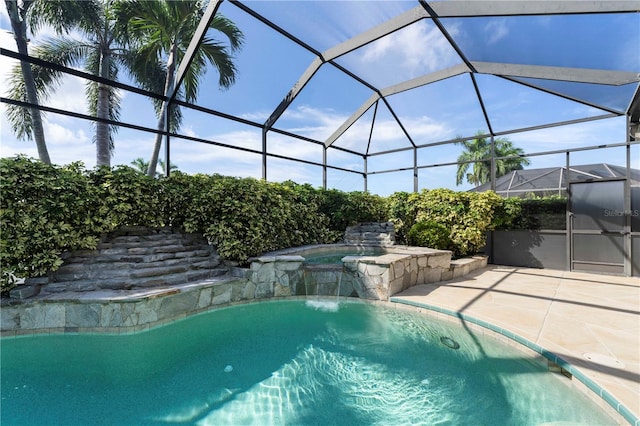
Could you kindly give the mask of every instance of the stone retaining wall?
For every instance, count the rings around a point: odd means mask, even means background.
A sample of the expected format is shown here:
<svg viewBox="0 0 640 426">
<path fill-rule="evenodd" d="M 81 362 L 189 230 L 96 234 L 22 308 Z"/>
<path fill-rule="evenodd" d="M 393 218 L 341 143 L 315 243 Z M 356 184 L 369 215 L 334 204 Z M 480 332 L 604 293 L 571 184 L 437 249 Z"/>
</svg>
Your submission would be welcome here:
<svg viewBox="0 0 640 426">
<path fill-rule="evenodd" d="M 273 296 L 308 295 L 341 296 L 352 296 L 364 299 L 387 300 L 395 294 L 416 285 L 450 280 L 467 274 L 473 270 L 486 266 L 487 258 L 483 256 L 451 261 L 451 252 L 420 247 L 396 246 L 384 248 L 384 254 L 344 256 L 341 263 L 331 264 L 305 264 L 305 256 L 311 256 L 315 254 L 326 254 L 329 250 L 338 251 L 351 246 L 336 244 L 299 247 L 292 249 L 279 251 L 253 259 L 250 268 L 242 275 L 254 284 L 258 293 L 265 294 L 269 291 L 273 292 Z"/>
<path fill-rule="evenodd" d="M 345 232 L 344 242 L 351 245 L 380 246 L 387 247 L 395 245 L 395 230 L 392 222 L 384 222 L 380 223 L 376 222 L 368 222 L 348 227 Z"/>
<path fill-rule="evenodd" d="M 168 228 L 124 227 L 105 236 L 95 250 L 74 251 L 63 255 L 64 263 L 58 270 L 44 277 L 30 278 L 10 292 L 10 297 L 20 299 L 31 297 L 41 292 L 48 293 L 58 293 L 70 291 L 78 292 L 93 291 L 103 289 L 124 289 L 156 287 L 192 282 L 224 274 L 228 271 L 221 263 L 220 258 L 215 250 L 202 235 L 178 232 Z"/>
<path fill-rule="evenodd" d="M 358 245 L 328 245 L 301 247 L 253 259 L 250 269 L 224 267 L 215 251 L 202 236 L 175 232 L 169 229 L 125 228 L 106 236 L 95 251 L 81 251 L 65 255 L 65 264 L 57 271 L 47 277 L 31 279 L 12 290 L 10 299 L 3 299 L 0 311 L 0 332 L 2 336 L 48 332 L 101 331 L 123 332 L 139 330 L 220 306 L 271 298 L 315 295 L 333 297 L 338 296 L 387 301 L 393 295 L 413 285 L 450 280 L 486 265 L 486 257 L 451 262 L 451 252 L 418 247 L 393 246 L 394 236 L 392 223 L 362 224 L 347 231 L 344 240 L 357 241 Z M 363 248 L 364 241 L 384 252 L 380 255 L 346 256 L 340 264 L 305 264 L 305 255 L 314 251 L 326 252 L 347 247 Z"/>
<path fill-rule="evenodd" d="M 380 296 L 380 288 L 376 286 L 385 274 L 392 274 L 395 280 L 402 268 L 411 273 L 411 267 L 405 268 L 405 258 L 400 264 L 396 259 L 388 268 L 367 260 L 349 262 L 357 268 L 354 272 L 370 276 L 363 281 L 375 284 L 358 287 L 347 273 L 343 274 L 342 282 L 335 283 L 338 276 L 334 265 L 316 265 L 327 274 L 311 283 L 303 280 L 301 285 L 293 284 L 291 277 L 298 277 L 298 270 L 293 266 L 302 262 L 294 256 L 283 259 L 272 258 L 264 264 L 269 264 L 273 275 L 265 273 L 269 278 L 259 282 L 246 277 L 250 270 L 234 269 L 232 274 L 191 283 L 158 288 L 139 288 L 128 290 L 117 290 L 107 289 L 88 292 L 42 293 L 26 300 L 7 300 L 0 310 L 0 336 L 13 336 L 38 333 L 83 332 L 97 331 L 118 333 L 139 331 L 194 314 L 234 303 L 253 302 L 275 298 L 314 295 L 330 295 L 336 297 L 338 288 L 340 296 L 355 296 L 358 291 L 365 296 Z M 447 278 L 461 276 L 473 268 L 486 267 L 486 257 L 477 257 L 464 262 L 454 261 L 440 278 Z M 305 293 L 313 289 L 315 293 Z M 423 278 L 430 279 L 428 274 Z"/>
<path fill-rule="evenodd" d="M 225 277 L 206 280 L 173 288 L 120 290 L 106 290 L 93 292 L 40 295 L 34 299 L 26 301 L 15 301 L 11 304 L 3 306 L 0 312 L 0 335 L 5 336 L 39 333 L 100 331 L 117 333 L 139 331 L 216 307 L 244 301 L 253 301 L 257 299 L 253 284 L 243 279 Z"/>
</svg>

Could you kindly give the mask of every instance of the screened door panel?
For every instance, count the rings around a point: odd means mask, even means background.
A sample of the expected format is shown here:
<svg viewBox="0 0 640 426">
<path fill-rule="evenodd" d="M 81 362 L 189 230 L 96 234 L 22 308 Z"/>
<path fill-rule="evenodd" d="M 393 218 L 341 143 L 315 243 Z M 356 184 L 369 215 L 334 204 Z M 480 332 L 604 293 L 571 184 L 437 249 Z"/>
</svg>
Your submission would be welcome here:
<svg viewBox="0 0 640 426">
<path fill-rule="evenodd" d="M 604 182 L 577 183 L 571 184 L 571 201 L 573 217 L 571 234 L 572 244 L 572 270 L 619 274 L 624 274 L 626 253 L 625 244 L 625 225 L 626 221 L 624 205 L 624 181 L 606 181 Z"/>
</svg>

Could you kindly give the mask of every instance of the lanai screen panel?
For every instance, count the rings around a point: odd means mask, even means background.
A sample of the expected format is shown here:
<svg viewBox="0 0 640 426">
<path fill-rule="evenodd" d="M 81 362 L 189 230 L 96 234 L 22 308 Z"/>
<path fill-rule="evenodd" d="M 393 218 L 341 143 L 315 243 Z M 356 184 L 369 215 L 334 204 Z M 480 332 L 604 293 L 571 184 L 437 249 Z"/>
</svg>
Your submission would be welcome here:
<svg viewBox="0 0 640 426">
<path fill-rule="evenodd" d="M 417 2 L 405 1 L 247 1 L 243 3 L 253 10 L 284 29 L 305 43 L 320 51 L 324 51 L 350 39 L 371 28 L 383 23 L 396 16 L 416 6 Z"/>
<path fill-rule="evenodd" d="M 637 122 L 640 112 L 638 89 L 640 62 L 640 1 L 441 1 L 224 1 L 213 3 L 245 33 L 245 45 L 234 58 L 239 72 L 235 84 L 227 90 L 218 90 L 216 69 L 208 69 L 195 110 L 184 108 L 183 137 L 178 143 L 217 142 L 239 148 L 239 159 L 248 147 L 263 167 L 269 154 L 284 155 L 291 150 L 277 145 L 283 130 L 289 145 L 313 144 L 314 148 L 293 155 L 298 160 L 322 163 L 326 147 L 327 164 L 355 171 L 356 181 L 374 170 L 383 182 L 385 169 L 409 170 L 409 185 L 413 187 L 416 173 L 434 186 L 454 186 L 452 181 L 436 181 L 439 163 L 455 161 L 461 148 L 453 143 L 473 137 L 478 131 L 487 136 L 507 137 L 523 149 L 532 163 L 539 162 L 538 151 L 552 151 L 627 142 L 627 115 Z M 144 126 L 155 127 L 153 114 L 146 114 Z M 198 166 L 198 172 L 221 172 L 213 161 L 208 171 Z M 313 172 L 325 173 L 325 167 L 313 166 Z M 389 185 L 387 192 L 406 185 Z M 180 169 L 189 172 L 185 162 Z M 319 181 L 316 175 L 306 181 Z M 553 128 L 560 130 L 550 137 Z"/>
</svg>

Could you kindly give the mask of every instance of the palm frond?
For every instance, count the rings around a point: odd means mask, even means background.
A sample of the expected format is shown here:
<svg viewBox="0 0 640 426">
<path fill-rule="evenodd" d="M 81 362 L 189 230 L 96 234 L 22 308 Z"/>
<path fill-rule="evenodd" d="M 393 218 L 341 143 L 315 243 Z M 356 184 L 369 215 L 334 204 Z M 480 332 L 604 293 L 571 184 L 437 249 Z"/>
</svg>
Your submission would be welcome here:
<svg viewBox="0 0 640 426">
<path fill-rule="evenodd" d="M 224 16 L 220 14 L 216 14 L 211 23 L 209 28 L 220 32 L 224 34 L 228 40 L 231 51 L 232 53 L 240 49 L 244 43 L 244 35 L 238 27 L 230 20 Z"/>
<path fill-rule="evenodd" d="M 235 83 L 237 72 L 232 56 L 229 53 L 226 47 L 221 44 L 216 42 L 212 39 L 205 37 L 196 55 L 201 55 L 214 65 L 219 75 L 219 86 L 223 88 L 228 88 Z"/>
<path fill-rule="evenodd" d="M 77 65 L 85 48 L 76 40 L 65 38 L 58 39 L 48 39 L 35 47 L 32 54 L 34 57 L 65 66 L 72 66 Z M 59 71 L 49 68 L 31 64 L 38 104 L 43 104 L 59 86 L 65 74 Z M 29 139 L 32 135 L 33 127 L 31 115 L 28 109 L 13 105 L 7 105 L 7 116 L 11 126 L 19 140 Z M 27 102 L 26 88 L 20 63 L 12 69 L 9 82 L 8 96 L 13 99 Z"/>
<path fill-rule="evenodd" d="M 51 26 L 59 34 L 69 32 L 71 29 L 85 26 L 89 22 L 100 20 L 102 5 L 100 1 L 80 1 L 58 0 L 33 1 L 27 12 L 27 21 L 32 32 L 35 33 L 40 30 L 43 26 Z"/>
<path fill-rule="evenodd" d="M 18 140 L 25 140 L 30 139 L 33 132 L 33 123 L 31 114 L 29 109 L 7 103 L 6 109 L 8 121 Z M 20 101 L 27 102 L 27 97 L 25 84 L 20 64 L 17 64 L 11 71 L 11 76 L 9 82 L 9 89 L 7 94 L 9 98 Z"/>
</svg>

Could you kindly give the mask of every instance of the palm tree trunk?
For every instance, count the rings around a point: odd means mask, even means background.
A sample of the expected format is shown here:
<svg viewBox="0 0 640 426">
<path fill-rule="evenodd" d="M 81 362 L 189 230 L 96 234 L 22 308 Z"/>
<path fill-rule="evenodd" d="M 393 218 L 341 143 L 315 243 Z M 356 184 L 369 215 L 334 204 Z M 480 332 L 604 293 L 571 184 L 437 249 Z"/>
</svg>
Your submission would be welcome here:
<svg viewBox="0 0 640 426">
<path fill-rule="evenodd" d="M 162 140 L 163 136 L 161 132 L 165 131 L 166 119 L 168 112 L 168 101 L 163 101 L 157 128 L 158 132 L 156 135 L 153 152 L 149 162 L 149 167 L 147 171 L 147 174 L 150 178 L 155 176 L 159 155 L 162 144 Z M 173 91 L 174 85 L 174 77 L 176 64 L 177 42 L 173 42 L 167 62 L 167 74 L 165 82 L 164 97 L 168 96 Z"/>
<path fill-rule="evenodd" d="M 5 0 L 18 50 L 18 52 L 24 55 L 28 55 L 26 31 L 26 25 L 24 18 L 28 5 L 24 4 L 23 16 L 21 18 L 18 8 L 17 0 Z M 51 162 L 47 148 L 44 133 L 41 114 L 39 109 L 31 108 L 30 113 L 32 121 L 32 134 L 37 146 L 38 154 L 41 161 L 46 164 L 51 164 Z M 21 69 L 24 80 L 27 99 L 29 103 L 38 105 L 38 101 L 35 83 L 30 63 L 21 61 Z"/>
<path fill-rule="evenodd" d="M 111 153 L 109 124 L 99 121 L 96 124 L 96 165 L 110 167 Z M 110 104 L 109 100 L 110 88 L 102 83 L 98 83 L 98 95 L 96 112 L 97 118 L 105 119 L 109 119 L 109 108 Z M 105 78 L 109 78 L 109 71 L 111 58 L 109 52 L 101 52 L 100 77 Z"/>
<path fill-rule="evenodd" d="M 166 111 L 168 107 L 167 101 L 163 102 L 157 127 L 158 132 L 155 138 L 154 147 L 147 171 L 147 175 L 151 177 L 155 176 L 159 155 L 162 143 L 163 136 L 161 132 L 164 131 Z"/>
</svg>

